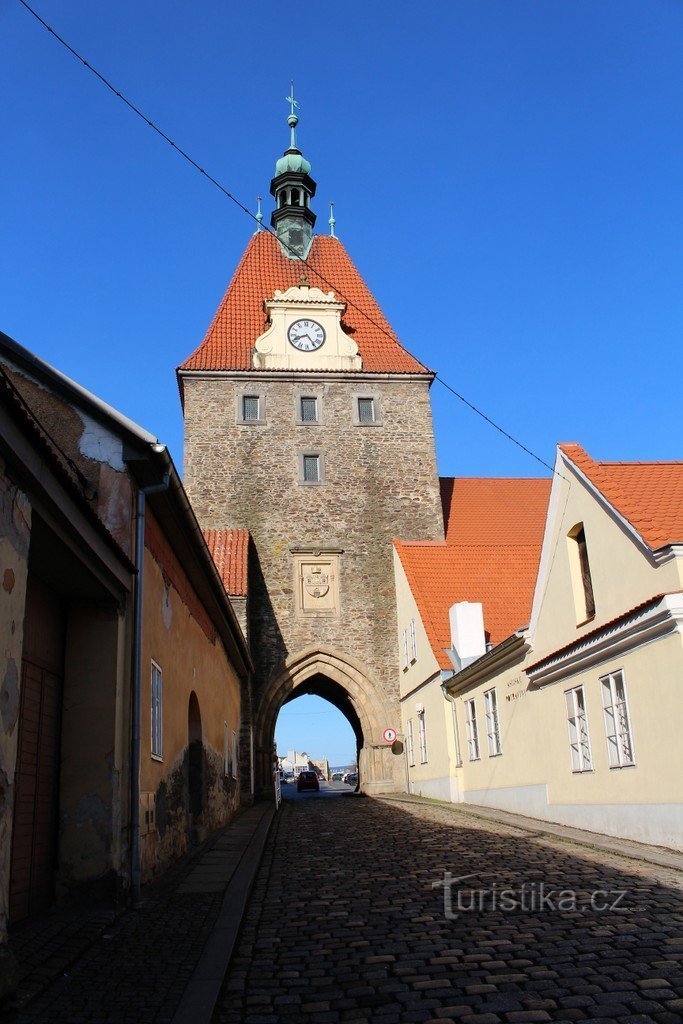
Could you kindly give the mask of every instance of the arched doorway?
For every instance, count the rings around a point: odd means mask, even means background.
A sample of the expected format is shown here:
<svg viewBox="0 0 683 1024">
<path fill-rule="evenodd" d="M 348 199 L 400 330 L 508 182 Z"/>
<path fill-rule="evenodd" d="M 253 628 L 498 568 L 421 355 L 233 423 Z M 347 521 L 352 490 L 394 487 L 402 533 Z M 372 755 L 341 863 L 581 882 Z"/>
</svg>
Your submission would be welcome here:
<svg viewBox="0 0 683 1024">
<path fill-rule="evenodd" d="M 272 679 L 259 705 L 255 720 L 256 760 L 255 765 L 257 792 L 264 797 L 272 792 L 272 757 L 276 720 L 282 705 L 303 693 L 309 693 L 325 698 L 343 713 L 353 728 L 358 746 L 358 759 L 361 790 L 368 793 L 390 792 L 402 788 L 403 763 L 382 740 L 382 731 L 393 723 L 392 701 L 387 700 L 360 663 L 328 648 L 310 647 L 288 659 Z"/>
<path fill-rule="evenodd" d="M 190 695 L 188 709 L 188 798 L 189 826 L 190 832 L 196 827 L 203 808 L 203 754 L 201 714 L 198 700 L 194 690 Z"/>
</svg>

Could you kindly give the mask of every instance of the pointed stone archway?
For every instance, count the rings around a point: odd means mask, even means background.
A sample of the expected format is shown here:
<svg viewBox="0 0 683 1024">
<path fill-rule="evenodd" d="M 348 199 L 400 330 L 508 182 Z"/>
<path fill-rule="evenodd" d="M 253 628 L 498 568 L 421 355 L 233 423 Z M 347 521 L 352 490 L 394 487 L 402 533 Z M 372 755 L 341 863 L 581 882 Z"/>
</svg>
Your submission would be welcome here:
<svg viewBox="0 0 683 1024">
<path fill-rule="evenodd" d="M 328 700 L 342 711 L 356 734 L 361 790 L 369 794 L 395 791 L 403 788 L 404 766 L 402 754 L 394 754 L 382 739 L 382 732 L 389 726 L 398 727 L 398 702 L 387 697 L 361 664 L 349 656 L 325 647 L 310 646 L 286 659 L 268 684 L 256 711 L 255 724 L 257 789 L 263 795 L 269 794 L 272 787 L 273 755 L 275 727 L 279 711 L 285 703 L 305 693 L 315 694 Z"/>
</svg>

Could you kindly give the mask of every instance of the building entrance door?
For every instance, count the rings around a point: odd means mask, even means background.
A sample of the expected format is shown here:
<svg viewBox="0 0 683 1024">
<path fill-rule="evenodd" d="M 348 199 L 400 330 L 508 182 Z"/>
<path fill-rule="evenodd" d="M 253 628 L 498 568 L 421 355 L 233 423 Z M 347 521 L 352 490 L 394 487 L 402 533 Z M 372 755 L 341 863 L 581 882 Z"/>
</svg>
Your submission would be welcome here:
<svg viewBox="0 0 683 1024">
<path fill-rule="evenodd" d="M 27 593 L 21 678 L 19 727 L 15 789 L 10 890 L 10 921 L 15 922 L 46 909 L 52 901 L 57 847 L 61 716 L 64 666 L 65 615 L 64 603 L 57 594 L 29 573 Z"/>
</svg>

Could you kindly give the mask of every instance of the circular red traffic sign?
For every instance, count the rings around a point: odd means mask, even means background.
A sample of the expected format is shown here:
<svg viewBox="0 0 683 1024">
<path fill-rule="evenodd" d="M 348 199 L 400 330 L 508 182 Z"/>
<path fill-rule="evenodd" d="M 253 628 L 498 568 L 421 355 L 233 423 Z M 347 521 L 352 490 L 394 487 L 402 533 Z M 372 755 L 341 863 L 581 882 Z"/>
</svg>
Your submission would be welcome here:
<svg viewBox="0 0 683 1024">
<path fill-rule="evenodd" d="M 397 732 L 392 728 L 388 728 L 384 730 L 382 735 L 385 742 L 391 744 L 396 740 L 397 736 Z"/>
</svg>

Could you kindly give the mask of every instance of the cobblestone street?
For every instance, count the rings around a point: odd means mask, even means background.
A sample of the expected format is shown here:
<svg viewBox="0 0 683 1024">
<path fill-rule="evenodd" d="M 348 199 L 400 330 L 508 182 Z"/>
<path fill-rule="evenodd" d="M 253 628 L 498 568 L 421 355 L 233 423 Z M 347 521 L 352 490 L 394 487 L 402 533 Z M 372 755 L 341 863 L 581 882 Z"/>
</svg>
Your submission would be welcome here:
<svg viewBox="0 0 683 1024">
<path fill-rule="evenodd" d="M 575 1020 L 678 1023 L 683 1019 L 683 928 L 680 873 L 475 818 L 435 804 L 344 798 L 333 800 L 314 799 L 285 803 L 271 834 L 242 933 L 214 1020 L 219 1024 L 309 1021 L 313 1024 L 362 1021 L 402 1022 L 453 1021 L 475 1024 Z M 527 904 L 541 889 L 575 891 L 577 908 L 514 910 L 462 910 L 453 921 L 444 917 L 444 888 L 432 888 L 447 872 L 467 877 L 462 887 L 497 891 L 525 887 Z M 601 912 L 590 908 L 590 894 L 596 890 L 627 891 L 616 910 Z"/>
</svg>

